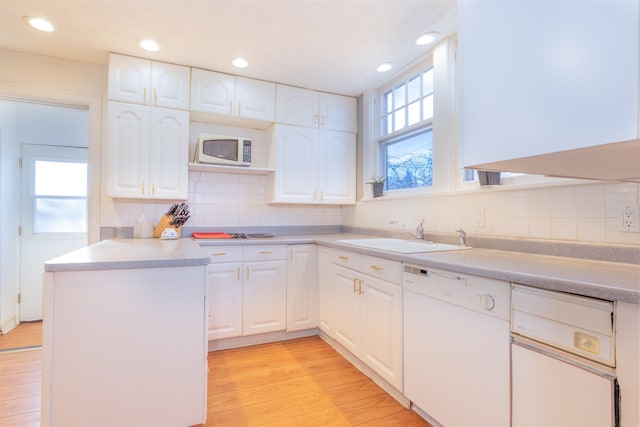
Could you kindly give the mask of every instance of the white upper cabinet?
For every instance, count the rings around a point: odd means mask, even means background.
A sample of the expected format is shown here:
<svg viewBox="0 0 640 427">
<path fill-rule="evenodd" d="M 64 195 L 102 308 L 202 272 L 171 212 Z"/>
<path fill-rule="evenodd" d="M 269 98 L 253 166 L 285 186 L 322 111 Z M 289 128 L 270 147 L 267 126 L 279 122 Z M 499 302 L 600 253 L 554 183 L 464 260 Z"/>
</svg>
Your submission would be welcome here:
<svg viewBox="0 0 640 427">
<path fill-rule="evenodd" d="M 272 129 L 269 154 L 269 166 L 276 171 L 270 175 L 270 202 L 275 203 L 328 204 L 355 204 L 355 177 L 356 143 L 355 134 L 343 132 L 327 131 L 297 126 L 276 124 Z"/>
<path fill-rule="evenodd" d="M 152 61 L 144 59 L 111 53 L 109 57 L 109 85 L 108 92 L 110 100 L 185 110 L 189 109 L 190 67 Z"/>
<path fill-rule="evenodd" d="M 286 124 L 356 133 L 357 129 L 357 102 L 355 98 L 318 92 L 306 89 L 283 85 L 277 85 L 276 94 L 276 122 Z"/>
<path fill-rule="evenodd" d="M 272 123 L 275 119 L 275 87 L 274 83 L 240 77 L 201 69 L 193 68 L 191 86 L 191 111 L 258 120 Z"/>
<path fill-rule="evenodd" d="M 623 155 L 619 162 L 610 156 L 615 151 L 600 151 L 596 158 L 580 157 L 582 151 L 572 152 L 568 157 L 546 156 L 521 162 L 511 160 L 607 144 L 606 150 L 624 146 L 616 143 L 632 142 L 640 154 L 639 82 L 639 3 L 635 1 L 573 1 L 557 2 L 530 0 L 508 2 L 498 1 L 464 0 L 460 3 L 461 121 L 460 133 L 464 166 L 490 165 L 489 169 L 555 174 L 554 167 L 570 169 L 590 162 L 603 172 L 607 167 L 602 157 L 610 159 L 610 168 L 634 168 L 638 177 L 637 156 L 634 162 L 632 154 Z"/>
<path fill-rule="evenodd" d="M 147 198 L 160 199 L 188 199 L 188 155 L 189 113 L 185 111 L 146 107 L 139 105 L 114 102 L 109 102 L 108 116 L 109 132 L 107 166 L 105 174 L 106 184 L 106 196 L 113 197 L 143 199 Z"/>
</svg>

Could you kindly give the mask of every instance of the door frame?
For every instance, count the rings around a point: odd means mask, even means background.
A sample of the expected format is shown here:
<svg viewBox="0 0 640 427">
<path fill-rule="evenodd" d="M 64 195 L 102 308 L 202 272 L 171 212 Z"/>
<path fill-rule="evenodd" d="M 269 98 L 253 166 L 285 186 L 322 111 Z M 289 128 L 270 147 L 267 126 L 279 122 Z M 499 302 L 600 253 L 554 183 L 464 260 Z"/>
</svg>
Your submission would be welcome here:
<svg viewBox="0 0 640 427">
<path fill-rule="evenodd" d="M 87 108 L 89 116 L 88 157 L 89 170 L 88 175 L 88 245 L 100 241 L 100 211 L 102 167 L 101 163 L 102 141 L 106 132 L 102 125 L 104 114 L 103 97 L 99 95 L 82 94 L 63 90 L 53 90 L 0 82 L 0 99 L 12 101 L 63 105 Z M 19 306 L 18 302 L 19 282 L 11 283 L 3 283 L 0 277 L 0 332 L 5 333 L 19 325 Z M 14 177 L 14 182 L 19 183 L 22 189 L 22 181 L 19 168 Z M 16 278 L 20 262 L 18 254 L 18 262 L 7 266 L 3 264 L 3 268 L 16 268 Z M 16 217 L 20 217 L 20 212 L 15 212 Z M 3 314 L 3 309 L 11 311 Z M 17 165 L 18 159 L 15 159 Z"/>
</svg>

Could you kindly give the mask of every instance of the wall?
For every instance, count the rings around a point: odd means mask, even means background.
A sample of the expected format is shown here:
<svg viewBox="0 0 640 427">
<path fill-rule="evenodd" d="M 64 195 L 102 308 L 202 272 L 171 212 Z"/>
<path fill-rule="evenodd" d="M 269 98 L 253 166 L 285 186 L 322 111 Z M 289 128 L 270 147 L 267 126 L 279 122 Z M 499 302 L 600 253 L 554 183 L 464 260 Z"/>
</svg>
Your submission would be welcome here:
<svg viewBox="0 0 640 427">
<path fill-rule="evenodd" d="M 463 192 L 398 199 L 394 199 L 390 196 L 359 203 L 355 206 L 343 208 L 343 225 L 371 228 L 398 232 L 399 226 L 389 225 L 390 219 L 406 225 L 407 231 L 413 231 L 421 218 L 425 218 L 425 232 L 452 232 L 461 227 L 470 235 L 516 238 L 541 239 L 595 243 L 640 245 L 640 233 L 620 232 L 619 227 L 621 210 L 628 205 L 638 205 L 640 198 L 640 183 L 617 183 L 565 181 L 565 184 L 555 184 L 547 186 L 522 188 L 515 187 L 483 188 Z M 475 225 L 475 210 L 484 211 L 485 221 L 484 227 Z"/>
</svg>

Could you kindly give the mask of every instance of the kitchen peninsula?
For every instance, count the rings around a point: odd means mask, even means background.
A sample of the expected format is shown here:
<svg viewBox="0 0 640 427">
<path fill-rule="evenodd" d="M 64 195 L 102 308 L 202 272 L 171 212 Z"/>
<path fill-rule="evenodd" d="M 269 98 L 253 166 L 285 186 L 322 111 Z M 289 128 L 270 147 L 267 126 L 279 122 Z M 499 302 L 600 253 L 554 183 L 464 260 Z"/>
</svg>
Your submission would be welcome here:
<svg viewBox="0 0 640 427">
<path fill-rule="evenodd" d="M 200 424 L 206 421 L 207 378 L 206 303 L 206 266 L 210 259 L 199 246 L 189 239 L 166 240 L 152 239 L 106 240 L 51 260 L 45 264 L 42 399 L 42 426 L 81 426 L 89 422 L 94 426 L 135 425 L 171 426 Z"/>
</svg>

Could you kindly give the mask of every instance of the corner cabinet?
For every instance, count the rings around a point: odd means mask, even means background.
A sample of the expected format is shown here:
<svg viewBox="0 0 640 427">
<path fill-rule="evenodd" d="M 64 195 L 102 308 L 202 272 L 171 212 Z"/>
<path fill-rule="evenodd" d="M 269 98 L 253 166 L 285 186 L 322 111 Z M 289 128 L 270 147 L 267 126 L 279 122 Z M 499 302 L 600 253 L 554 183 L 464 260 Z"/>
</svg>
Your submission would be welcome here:
<svg viewBox="0 0 640 427">
<path fill-rule="evenodd" d="M 269 198 L 270 203 L 327 204 L 355 204 L 356 156 L 356 135 L 351 133 L 321 130 L 297 126 L 276 124 L 270 129 L 269 166 L 276 171 L 270 175 Z"/>
<path fill-rule="evenodd" d="M 277 85 L 276 92 L 276 122 L 284 124 L 356 133 L 357 129 L 357 100 L 351 97 L 326 93 L 284 85 Z"/>
<path fill-rule="evenodd" d="M 111 53 L 109 57 L 109 81 L 108 94 L 110 100 L 183 110 L 189 110 L 189 95 L 190 71 L 189 67 L 159 62 L 123 55 Z"/>
<path fill-rule="evenodd" d="M 185 111 L 148 107 L 139 105 L 115 102 L 108 102 L 108 135 L 106 179 L 106 195 L 113 198 L 160 199 L 186 200 L 188 196 L 188 159 L 189 113 Z"/>
<path fill-rule="evenodd" d="M 275 83 L 245 78 L 201 69 L 193 68 L 191 80 L 191 110 L 195 112 L 211 113 L 220 116 L 228 116 L 270 122 L 275 121 Z"/>
<path fill-rule="evenodd" d="M 615 175 L 625 167 L 633 176 L 638 177 L 637 155 L 640 151 L 639 56 L 639 3 L 635 1 L 581 1 L 553 2 L 529 0 L 512 2 L 469 0 L 460 2 L 461 138 L 464 167 L 601 179 L 619 179 Z M 578 168 L 593 165 L 591 173 L 601 176 L 580 176 Z M 593 151 L 599 145 L 605 145 L 604 150 L 622 149 L 630 151 Z M 565 158 L 557 153 L 570 150 Z M 604 154 L 608 162 L 601 161 Z M 610 156 L 617 153 L 621 158 Z"/>
</svg>

